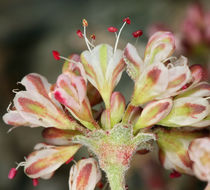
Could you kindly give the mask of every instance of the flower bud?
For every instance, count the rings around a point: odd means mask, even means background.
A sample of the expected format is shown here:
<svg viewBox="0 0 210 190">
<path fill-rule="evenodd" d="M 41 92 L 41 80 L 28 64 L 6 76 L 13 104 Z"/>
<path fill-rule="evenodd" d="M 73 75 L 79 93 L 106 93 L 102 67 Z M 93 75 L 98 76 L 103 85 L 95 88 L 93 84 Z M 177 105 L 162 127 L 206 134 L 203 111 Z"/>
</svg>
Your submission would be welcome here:
<svg viewBox="0 0 210 190">
<path fill-rule="evenodd" d="M 95 188 L 96 184 L 100 181 L 101 177 L 101 172 L 99 168 L 98 164 L 96 160 L 92 158 L 87 158 L 89 159 L 83 159 L 81 160 L 76 164 L 71 167 L 69 179 L 69 189 L 74 190 L 80 190 L 78 189 L 87 190 L 91 190 Z"/>
</svg>

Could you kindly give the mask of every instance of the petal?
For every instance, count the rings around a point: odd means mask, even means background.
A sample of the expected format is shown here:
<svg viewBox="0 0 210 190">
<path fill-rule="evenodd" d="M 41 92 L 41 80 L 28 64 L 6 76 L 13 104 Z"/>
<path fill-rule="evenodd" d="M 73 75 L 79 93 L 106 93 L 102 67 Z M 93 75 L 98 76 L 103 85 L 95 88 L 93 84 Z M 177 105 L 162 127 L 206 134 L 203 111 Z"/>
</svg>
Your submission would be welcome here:
<svg viewBox="0 0 210 190">
<path fill-rule="evenodd" d="M 207 116 L 207 117 L 200 121 L 196 123 L 189 125 L 192 127 L 200 128 L 199 127 L 201 128 L 210 126 L 210 115 Z"/>
<path fill-rule="evenodd" d="M 147 65 L 162 61 L 169 57 L 169 56 L 173 54 L 175 47 L 175 42 L 173 34 L 169 32 L 157 32 L 151 36 L 148 42 L 145 52 L 144 59 L 144 63 Z"/>
<path fill-rule="evenodd" d="M 24 119 L 20 114 L 20 113 L 17 112 L 19 111 L 9 111 L 9 112 L 3 115 L 3 120 L 6 124 L 11 125 L 16 127 L 19 126 L 28 126 L 30 125 L 32 127 L 37 127 L 37 125 L 35 124 L 31 124 Z"/>
<path fill-rule="evenodd" d="M 189 150 L 189 154 L 190 158 L 193 162 L 193 169 L 195 173 L 196 176 L 200 179 L 206 181 L 210 181 L 210 138 L 208 137 L 204 138 L 195 139 L 190 145 Z"/>
<path fill-rule="evenodd" d="M 128 108 L 127 106 L 126 111 L 123 117 L 122 123 L 126 124 L 130 124 L 134 126 L 140 116 L 141 112 L 142 112 L 142 108 L 141 107 L 131 106 L 133 105 L 128 105 Z"/>
<path fill-rule="evenodd" d="M 100 103 L 101 101 L 102 103 L 102 99 L 100 94 L 96 88 L 90 83 L 88 83 L 87 86 L 87 96 L 89 100 L 91 107 Z"/>
<path fill-rule="evenodd" d="M 17 110 L 24 119 L 29 123 L 45 127 L 53 127 L 64 129 L 75 129 L 78 124 L 67 116 L 64 112 L 56 107 L 53 103 L 43 96 L 34 91 L 34 92 L 31 93 L 26 91 L 21 91 L 16 94 L 16 95 L 14 99 L 14 104 Z"/>
<path fill-rule="evenodd" d="M 172 129 L 156 128 L 154 132 L 157 136 L 157 141 L 159 148 L 160 154 L 159 154 L 161 162 L 166 169 L 172 169 L 178 171 L 178 172 L 193 175 L 192 166 L 192 162 L 189 157 L 188 150 L 190 144 L 194 139 L 202 137 L 206 135 L 206 131 L 187 131 L 176 129 Z"/>
<path fill-rule="evenodd" d="M 80 55 L 76 54 L 73 54 L 69 56 L 69 59 L 74 61 L 78 63 L 76 64 L 72 62 L 66 61 L 63 66 L 62 71 L 64 73 L 73 73 L 77 75 L 78 76 L 82 76 L 85 81 L 87 82 L 85 71 L 83 66 L 80 62 Z"/>
<path fill-rule="evenodd" d="M 58 78 L 56 85 L 58 85 L 57 86 L 54 91 L 54 95 L 57 100 L 68 108 L 72 115 L 76 117 L 77 119 L 81 121 L 90 122 L 90 126 L 85 126 L 88 127 L 94 128 L 91 123 L 95 123 L 94 119 L 93 118 L 91 109 L 89 101 L 87 98 L 86 93 L 87 89 L 86 84 L 83 78 L 79 76 L 68 75 L 66 74 L 61 74 Z"/>
<path fill-rule="evenodd" d="M 191 75 L 192 73 L 193 83 L 197 83 L 201 81 L 203 79 L 204 75 L 204 70 L 201 65 L 196 64 L 194 65 L 193 65 L 190 67 Z"/>
<path fill-rule="evenodd" d="M 43 130 L 42 135 L 46 141 L 48 143 L 54 145 L 68 145 L 72 144 L 72 138 L 77 135 L 81 135 L 81 133 L 77 131 L 73 130 L 64 130 L 55 128 L 51 127 L 53 128 L 47 128 Z"/>
<path fill-rule="evenodd" d="M 109 84 L 110 85 L 107 85 L 111 87 L 111 91 L 113 90 L 120 80 L 121 77 L 125 67 L 125 64 L 122 58 L 122 56 L 123 52 L 120 50 L 116 50 L 116 52 L 114 54 L 112 59 L 110 59 L 106 72 L 106 80 L 107 80 Z"/>
<path fill-rule="evenodd" d="M 113 126 L 119 122 L 119 120 L 120 122 L 124 113 L 126 104 L 124 96 L 119 92 L 114 92 L 111 97 L 111 111 L 110 109 L 111 113 L 111 126 Z"/>
<path fill-rule="evenodd" d="M 96 160 L 92 158 L 87 158 L 89 159 L 84 159 L 80 160 L 77 164 L 71 167 L 69 181 L 69 189 L 72 190 L 93 190 L 101 178 L 101 172 L 98 165 Z"/>
<path fill-rule="evenodd" d="M 208 100 L 204 99 L 205 98 L 193 97 L 187 97 L 185 98 L 180 98 L 175 100 L 173 106 L 173 107 L 169 115 L 159 122 L 159 124 L 165 126 L 174 127 L 185 126 L 193 124 L 198 122 L 205 118 L 208 115 L 209 111 L 209 105 Z"/>
<path fill-rule="evenodd" d="M 117 50 L 113 55 L 113 48 L 110 46 L 106 44 L 100 44 L 93 49 L 91 53 L 88 51 L 84 51 L 81 55 L 81 60 L 86 72 L 87 76 L 88 79 L 91 83 L 100 93 L 104 101 L 107 108 L 110 107 L 110 101 L 111 93 L 119 81 L 120 78 L 122 73 L 125 66 L 125 64 L 122 59 L 122 50 Z"/>
<path fill-rule="evenodd" d="M 48 146 L 46 145 L 43 149 L 37 150 L 31 153 L 26 159 L 26 163 L 24 168 L 25 174 L 31 178 L 38 178 L 50 174 L 56 170 L 64 163 L 76 153 L 81 146 L 82 145 L 62 146 L 58 147 L 52 146 Z"/>
<path fill-rule="evenodd" d="M 40 94 L 44 96 L 45 98 L 49 99 L 49 95 L 48 94 L 50 90 L 51 84 L 49 83 L 48 82 L 46 78 L 40 75 L 35 73 L 31 73 L 31 74 L 26 75 L 22 80 L 20 83 L 25 86 L 26 90 L 29 91 L 35 91 Z"/>
<path fill-rule="evenodd" d="M 190 88 L 190 86 L 187 90 L 180 94 L 177 98 L 184 97 L 190 97 L 188 96 L 195 97 L 209 97 L 210 95 L 210 84 L 206 82 L 201 82 L 197 84 Z"/>
<path fill-rule="evenodd" d="M 111 123 L 111 127 L 112 127 L 116 124 L 120 122 L 124 113 L 126 104 L 125 101 L 125 99 L 123 95 L 119 92 L 114 92 L 113 94 L 112 92 L 111 101 L 111 106 L 110 111 L 111 119 L 110 117 Z M 107 119 L 107 112 L 110 110 L 105 110 L 102 114 L 101 118 L 101 122 L 103 127 L 106 128 L 108 124 L 106 123 L 108 122 Z"/>
<path fill-rule="evenodd" d="M 173 63 L 174 65 L 174 66 L 168 69 L 168 83 L 167 90 L 158 98 L 169 97 L 173 95 L 176 95 L 178 90 L 180 89 L 191 80 L 191 76 L 190 71 L 187 65 L 187 58 L 186 58 L 183 56 L 181 56 L 177 61 Z"/>
<path fill-rule="evenodd" d="M 161 63 L 157 63 L 159 64 L 153 64 L 147 67 L 145 71 L 143 72 L 135 83 L 134 91 L 133 96 L 131 102 L 131 104 L 137 106 L 148 102 L 149 101 L 150 101 L 157 97 L 166 90 L 168 83 L 168 71 L 166 67 Z"/>
<path fill-rule="evenodd" d="M 173 104 L 171 99 L 161 99 L 163 100 L 155 101 L 154 101 L 146 105 L 146 106 L 143 110 L 140 117 L 139 118 L 134 128 L 135 130 L 146 127 L 153 125 L 157 123 L 169 114 L 171 110 Z"/>
<path fill-rule="evenodd" d="M 132 44 L 128 43 L 125 48 L 124 51 L 123 57 L 125 62 L 127 66 L 126 70 L 127 70 L 128 75 L 134 80 L 137 79 L 143 69 L 143 62 L 141 58 L 138 54 L 136 49 Z"/>
</svg>

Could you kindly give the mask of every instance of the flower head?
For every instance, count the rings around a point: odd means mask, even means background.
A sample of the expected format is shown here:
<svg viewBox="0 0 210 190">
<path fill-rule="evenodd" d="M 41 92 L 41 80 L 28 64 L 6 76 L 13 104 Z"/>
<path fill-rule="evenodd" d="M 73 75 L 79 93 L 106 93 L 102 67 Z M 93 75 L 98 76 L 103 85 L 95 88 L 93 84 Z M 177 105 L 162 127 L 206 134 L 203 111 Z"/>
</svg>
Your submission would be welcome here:
<svg viewBox="0 0 210 190">
<path fill-rule="evenodd" d="M 124 50 L 118 49 L 119 38 L 125 25 L 131 23 L 129 16 L 123 20 L 122 27 L 118 30 L 110 27 L 108 31 L 116 33 L 116 41 L 114 48 L 107 44 L 93 45 L 94 39 L 90 42 L 87 35 L 88 22 L 84 18 L 82 22 L 83 32 L 78 30 L 77 34 L 85 40 L 88 49 L 79 54 L 73 54 L 67 58 L 60 55 L 57 51 L 53 51 L 54 58 L 59 61 L 65 60 L 62 70 L 55 84 L 51 84 L 41 75 L 32 73 L 24 77 L 20 83 L 26 88 L 16 93 L 12 107 L 3 117 L 4 122 L 15 127 L 24 126 L 37 127 L 41 126 L 45 128 L 42 133 L 45 142 L 36 144 L 33 152 L 26 157 L 24 162 L 19 163 L 17 167 L 11 169 L 8 178 L 14 178 L 20 166 L 24 166 L 24 170 L 27 176 L 33 179 L 34 186 L 38 185 L 38 178 L 47 179 L 51 178 L 56 170 L 65 163 L 71 162 L 75 153 L 84 145 L 89 149 L 98 160 L 92 158 L 82 159 L 70 169 L 69 189 L 93 190 L 101 178 L 100 168 L 105 171 L 110 184 L 111 189 L 125 189 L 125 174 L 129 167 L 132 158 L 136 152 L 148 152 L 152 150 L 153 142 L 157 140 L 160 152 L 160 158 L 165 168 L 173 170 L 172 177 L 180 176 L 178 172 L 190 174 L 193 172 L 192 163 L 197 164 L 197 157 L 192 155 L 196 154 L 192 144 L 190 158 L 188 154 L 189 143 L 197 138 L 208 136 L 207 132 L 201 129 L 210 124 L 210 107 L 209 103 L 210 89 L 210 84 L 202 81 L 202 69 L 199 65 L 188 67 L 188 59 L 182 56 L 179 58 L 171 57 L 175 49 L 174 35 L 169 32 L 157 32 L 150 38 L 146 47 L 144 59 L 140 58 L 135 47 L 128 43 Z M 126 107 L 126 100 L 122 93 L 114 90 L 121 78 L 124 68 L 135 83 L 132 97 L 130 102 Z M 134 36 L 140 37 L 142 33 L 139 29 Z M 154 125 L 161 125 L 169 129 L 160 128 Z M 195 127 L 199 129 L 195 131 L 188 131 Z M 100 104 L 103 99 L 104 105 L 93 106 Z"/>
</svg>

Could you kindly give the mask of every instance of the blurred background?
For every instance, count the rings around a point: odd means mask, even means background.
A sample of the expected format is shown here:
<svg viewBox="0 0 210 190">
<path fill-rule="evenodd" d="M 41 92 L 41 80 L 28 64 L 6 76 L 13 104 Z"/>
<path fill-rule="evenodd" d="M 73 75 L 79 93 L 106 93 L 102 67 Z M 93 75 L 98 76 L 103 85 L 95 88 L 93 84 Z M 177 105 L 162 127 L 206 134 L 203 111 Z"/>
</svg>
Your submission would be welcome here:
<svg viewBox="0 0 210 190">
<path fill-rule="evenodd" d="M 193 17 L 196 13 L 189 13 L 189 7 L 195 1 L 185 0 L 88 0 L 0 0 L 0 79 L 1 83 L 0 88 L 0 110 L 1 116 L 6 112 L 6 108 L 14 96 L 12 89 L 18 88 L 16 82 L 21 80 L 25 75 L 31 72 L 39 73 L 47 77 L 50 82 L 54 83 L 61 70 L 62 62 L 58 62 L 53 59 L 51 51 L 55 49 L 65 56 L 74 53 L 79 53 L 86 49 L 85 42 L 76 35 L 76 31 L 81 28 L 81 22 L 82 18 L 86 18 L 89 22 L 88 33 L 90 36 L 93 32 L 96 36 L 96 44 L 103 42 L 113 45 L 115 41 L 115 36 L 107 31 L 108 26 L 120 27 L 122 23 L 122 18 L 129 16 L 132 23 L 125 28 L 121 37 L 119 47 L 124 48 L 127 42 L 135 43 L 136 40 L 132 37 L 132 32 L 139 29 L 143 30 L 144 34 L 138 41 L 136 45 L 141 55 L 143 55 L 145 46 L 149 36 L 155 31 L 161 29 L 173 31 L 177 38 L 177 55 L 184 54 L 190 58 L 190 63 L 195 63 L 202 64 L 206 69 L 207 77 L 209 68 L 210 16 L 204 23 L 203 18 Z M 8 134 L 6 133 L 10 127 L 5 125 L 0 119 L 0 190 L 21 190 L 42 189 L 49 190 L 68 189 L 68 177 L 70 165 L 66 165 L 57 171 L 53 178 L 47 181 L 41 180 L 39 186 L 33 187 L 30 179 L 28 179 L 20 169 L 15 179 L 11 181 L 7 178 L 8 172 L 12 167 L 16 166 L 14 162 L 21 162 L 25 156 L 31 152 L 35 144 L 43 140 L 40 134 L 42 129 L 40 128 L 32 129 L 25 127 L 17 129 Z M 157 151 L 143 156 L 137 155 L 133 159 L 131 168 L 128 173 L 127 178 L 128 186 L 130 190 L 195 190 L 203 189 L 205 184 L 192 177 L 184 176 L 174 179 L 169 178 L 170 171 L 165 171 L 160 165 L 157 156 Z M 129 99 L 132 89 L 132 83 L 125 73 L 121 83 L 117 88 Z M 210 14 L 210 0 L 204 0 L 199 2 L 203 7 L 203 12 Z M 196 22 L 194 27 L 184 22 L 189 16 Z M 80 151 L 78 158 L 83 156 L 84 152 Z"/>
</svg>

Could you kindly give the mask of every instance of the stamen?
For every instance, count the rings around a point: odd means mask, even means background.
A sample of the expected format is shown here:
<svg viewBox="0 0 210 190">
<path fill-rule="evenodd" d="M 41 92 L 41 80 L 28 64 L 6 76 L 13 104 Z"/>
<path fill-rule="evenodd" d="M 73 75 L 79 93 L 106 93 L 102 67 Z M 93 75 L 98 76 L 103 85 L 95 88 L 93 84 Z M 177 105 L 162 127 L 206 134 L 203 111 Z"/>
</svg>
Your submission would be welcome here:
<svg viewBox="0 0 210 190">
<path fill-rule="evenodd" d="M 175 66 L 171 63 L 168 63 L 166 67 L 167 67 L 167 69 L 173 68 Z"/>
<path fill-rule="evenodd" d="M 86 19 L 84 19 L 82 20 L 83 26 L 83 27 L 87 27 L 88 25 L 88 23 Z"/>
<path fill-rule="evenodd" d="M 8 111 L 6 112 L 10 112 L 11 111 L 10 108 L 12 104 L 12 102 L 10 102 L 6 110 Z"/>
<path fill-rule="evenodd" d="M 113 33 L 118 31 L 118 29 L 112 26 L 108 28 L 108 31 Z"/>
<path fill-rule="evenodd" d="M 207 97 L 204 99 L 209 100 L 210 98 L 210 97 Z"/>
<path fill-rule="evenodd" d="M 134 38 L 138 38 L 143 35 L 143 31 L 142 30 L 138 30 L 132 33 L 132 34 Z"/>
<path fill-rule="evenodd" d="M 33 186 L 36 187 L 39 183 L 38 178 L 34 178 L 33 180 L 32 178 L 33 184 Z"/>
<path fill-rule="evenodd" d="M 77 30 L 76 34 L 77 34 L 79 38 L 83 38 L 83 32 L 82 34 L 81 30 Z"/>
<path fill-rule="evenodd" d="M 55 59 L 58 60 L 62 59 L 66 61 L 71 62 L 75 64 L 76 64 L 80 63 L 71 59 L 65 58 L 67 57 L 60 56 L 59 52 L 53 50 L 52 52 Z"/>
<path fill-rule="evenodd" d="M 87 38 L 86 33 L 86 28 L 88 25 L 88 23 L 86 19 L 83 19 L 82 21 L 84 30 L 84 34 L 83 35 L 87 46 L 89 51 L 92 52 L 91 47 L 90 49 L 90 45 L 94 47 L 95 46 L 91 44 Z"/>
<path fill-rule="evenodd" d="M 181 174 L 175 170 L 174 169 L 172 173 L 171 171 L 170 178 L 177 178 L 181 176 Z"/>
<path fill-rule="evenodd" d="M 121 28 L 120 28 L 119 32 L 117 36 L 116 43 L 115 41 L 114 54 L 116 52 L 119 40 L 122 30 L 128 21 L 128 24 L 130 24 L 130 20 L 127 16 L 127 18 L 123 20 L 124 22 Z M 126 21 L 124 21 L 124 20 L 125 20 Z"/>
<path fill-rule="evenodd" d="M 72 156 L 70 159 L 65 162 L 65 164 L 69 164 L 72 160 L 73 161 L 74 158 Z"/>
<path fill-rule="evenodd" d="M 14 179 L 17 173 L 17 169 L 15 168 L 11 168 L 9 172 L 8 177 L 10 179 Z"/>
<path fill-rule="evenodd" d="M 91 37 L 91 39 L 95 40 L 96 38 L 95 34 L 93 34 L 89 37 Z"/>
<path fill-rule="evenodd" d="M 19 91 L 19 89 L 13 89 L 12 92 L 14 93 L 18 93 Z"/>
<path fill-rule="evenodd" d="M 123 22 L 126 22 L 127 24 L 131 24 L 130 18 L 128 17 L 127 17 L 123 19 Z"/>
<path fill-rule="evenodd" d="M 60 60 L 60 55 L 58 51 L 53 50 L 52 53 L 55 60 Z"/>
</svg>

